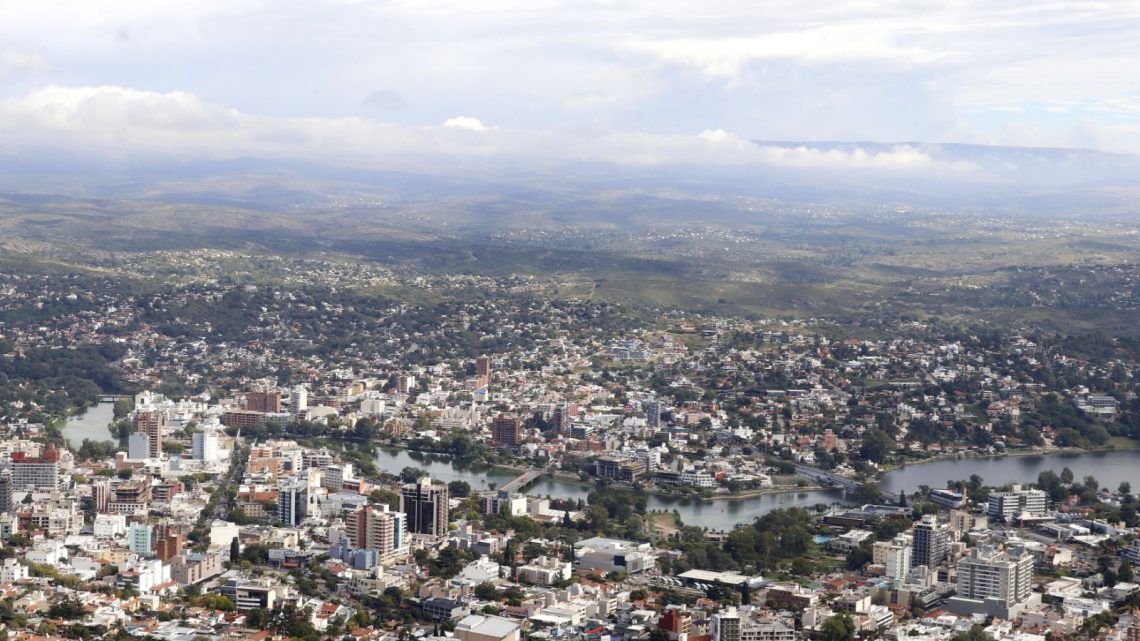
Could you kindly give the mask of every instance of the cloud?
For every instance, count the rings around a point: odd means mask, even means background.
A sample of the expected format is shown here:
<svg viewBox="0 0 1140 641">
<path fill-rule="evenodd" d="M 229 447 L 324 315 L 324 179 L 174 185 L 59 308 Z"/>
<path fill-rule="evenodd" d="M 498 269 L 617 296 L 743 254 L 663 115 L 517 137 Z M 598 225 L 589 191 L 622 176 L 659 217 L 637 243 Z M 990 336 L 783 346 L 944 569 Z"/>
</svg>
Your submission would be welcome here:
<svg viewBox="0 0 1140 641">
<path fill-rule="evenodd" d="M 436 128 L 458 112 L 475 114 L 502 138 L 514 130 L 553 132 L 566 139 L 586 128 L 595 143 L 606 135 L 647 131 L 663 136 L 720 129 L 759 139 L 934 140 L 1007 143 L 1005 122 L 1035 128 L 1049 144 L 1066 144 L 1071 130 L 1089 119 L 1102 128 L 1127 127 L 1139 81 L 1140 4 L 1126 0 L 1040 2 L 1035 0 L 932 2 L 805 3 L 798 0 L 723 0 L 701 4 L 682 0 L 503 0 L 493 3 L 466 0 L 276 0 L 199 0 L 192 2 L 38 0 L 6 3 L 0 27 L 0 100 L 19 101 L 34 87 L 32 75 L 51 65 L 52 81 L 68 87 L 128 87 L 174 89 L 249 114 L 330 120 L 359 115 Z M 1063 104 L 1068 111 L 1048 111 L 1035 106 Z"/>
<path fill-rule="evenodd" d="M 0 53 L 0 78 L 8 73 L 36 73 L 44 71 L 49 68 L 46 60 L 40 53 L 20 50 L 12 48 L 4 48 Z"/>
<path fill-rule="evenodd" d="M 406 107 L 407 103 L 399 93 L 391 90 L 381 90 L 369 94 L 362 102 L 362 106 L 369 110 L 380 113 L 389 113 L 399 111 Z"/>
<path fill-rule="evenodd" d="M 465 116 L 460 116 L 447 119 L 442 126 L 448 128 L 465 129 L 475 131 L 485 131 L 488 129 L 479 119 Z"/>
<path fill-rule="evenodd" d="M 53 85 L 31 92 L 21 98 L 0 103 L 0 135 L 13 142 L 84 146 L 119 152 L 143 152 L 220 157 L 251 155 L 350 161 L 366 165 L 385 166 L 409 157 L 428 159 L 456 159 L 482 157 L 547 159 L 557 161 L 595 161 L 645 165 L 772 166 L 799 169 L 832 169 L 866 171 L 953 171 L 964 174 L 975 168 L 965 163 L 941 163 L 926 150 L 905 144 L 882 150 L 824 148 L 805 145 L 760 144 L 725 129 L 708 129 L 692 135 L 554 129 L 489 127 L 476 117 L 454 116 L 435 126 L 400 125 L 359 117 L 301 118 L 249 114 L 230 107 L 213 104 L 185 91 L 155 92 L 115 86 L 67 87 Z"/>
<path fill-rule="evenodd" d="M 820 27 L 779 33 L 762 34 L 752 37 L 723 37 L 648 39 L 635 39 L 621 45 L 631 52 L 645 54 L 664 62 L 688 67 L 714 78 L 735 79 L 752 62 L 770 60 L 791 60 L 808 63 L 831 63 L 868 61 L 906 66 L 950 63 L 965 60 L 965 54 L 954 50 L 941 50 L 896 42 L 887 31 L 854 25 Z"/>
</svg>

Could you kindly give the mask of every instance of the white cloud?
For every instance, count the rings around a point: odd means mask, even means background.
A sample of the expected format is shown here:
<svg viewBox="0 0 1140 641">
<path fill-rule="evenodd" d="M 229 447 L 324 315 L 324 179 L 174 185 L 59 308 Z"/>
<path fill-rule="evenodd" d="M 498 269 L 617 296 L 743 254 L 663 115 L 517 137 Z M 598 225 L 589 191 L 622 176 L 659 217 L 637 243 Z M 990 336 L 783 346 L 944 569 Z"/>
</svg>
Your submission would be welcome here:
<svg viewBox="0 0 1140 641">
<path fill-rule="evenodd" d="M 689 67 L 714 78 L 736 79 L 748 64 L 756 61 L 789 59 L 808 63 L 871 62 L 908 66 L 961 61 L 966 57 L 964 53 L 948 49 L 940 50 L 896 42 L 888 31 L 868 25 L 818 26 L 796 31 L 762 34 L 751 37 L 726 37 L 714 36 L 698 38 L 636 39 L 621 45 L 633 52 L 647 54 L 661 61 Z"/>
<path fill-rule="evenodd" d="M 442 127 L 465 129 L 476 131 L 485 131 L 488 129 L 478 118 L 463 116 L 459 116 L 447 119 L 443 124 Z"/>
<path fill-rule="evenodd" d="M 988 140 L 1006 144 L 1004 122 L 1035 128 L 1051 144 L 1065 144 L 1072 129 L 1091 117 L 1100 127 L 1115 126 L 1134 109 L 1133 89 L 1140 85 L 1140 5 L 1132 1 L 961 0 L 952 3 L 908 2 L 805 3 L 799 0 L 724 0 L 699 4 L 686 0 L 425 0 L 199 0 L 192 2 L 38 0 L 6 3 L 0 26 L 0 99 L 21 100 L 50 61 L 51 81 L 65 87 L 158 87 L 166 102 L 175 87 L 210 104 L 231 105 L 241 114 L 271 114 L 278 118 L 383 116 L 409 127 L 448 122 L 457 113 L 475 113 L 503 138 L 512 130 L 557 132 L 569 139 L 579 127 L 590 130 L 592 138 L 646 130 L 664 134 L 722 128 L 749 138 L 805 140 Z M 185 104 L 179 115 L 202 127 L 201 117 L 234 118 L 225 112 L 204 116 Z M 92 96 L 83 108 L 98 109 L 102 96 Z M 1046 111 L 1039 106 L 1063 104 L 1069 111 Z"/>
<path fill-rule="evenodd" d="M 8 48 L 4 48 L 0 53 L 0 78 L 7 73 L 36 73 L 44 71 L 50 67 L 41 53 Z"/>
<path fill-rule="evenodd" d="M 453 117 L 436 126 L 407 126 L 354 117 L 302 118 L 256 115 L 209 103 L 188 92 L 154 92 L 114 86 L 82 87 L 49 86 L 0 104 L 0 134 L 9 141 L 92 146 L 123 152 L 138 151 L 216 157 L 251 155 L 332 159 L 383 166 L 411 156 L 427 159 L 493 156 L 505 158 L 541 158 L 553 160 L 586 160 L 638 164 L 763 165 L 797 168 L 891 171 L 936 170 L 970 171 L 970 165 L 941 163 L 924 150 L 902 144 L 885 151 L 821 149 L 805 146 L 760 145 L 739 134 L 716 128 L 690 135 L 637 132 L 600 132 L 488 127 L 475 117 Z"/>
</svg>

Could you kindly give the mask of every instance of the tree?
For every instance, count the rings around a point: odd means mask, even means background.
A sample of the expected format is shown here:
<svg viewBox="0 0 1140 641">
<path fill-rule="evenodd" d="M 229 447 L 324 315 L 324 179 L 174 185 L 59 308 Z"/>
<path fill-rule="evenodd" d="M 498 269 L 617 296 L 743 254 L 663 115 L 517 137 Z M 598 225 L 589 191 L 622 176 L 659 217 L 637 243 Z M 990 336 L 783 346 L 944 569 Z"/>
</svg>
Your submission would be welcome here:
<svg viewBox="0 0 1140 641">
<path fill-rule="evenodd" d="M 497 600 L 501 597 L 499 591 L 491 582 L 483 582 L 476 586 L 474 593 L 476 597 L 482 600 L 491 601 Z"/>
<path fill-rule="evenodd" d="M 1131 484 L 1127 481 L 1122 481 L 1118 488 L 1119 493 L 1125 495 L 1131 495 Z"/>
<path fill-rule="evenodd" d="M 470 496 L 471 492 L 471 487 L 468 482 L 461 480 L 456 480 L 448 483 L 449 496 L 457 498 L 466 498 Z"/>
<path fill-rule="evenodd" d="M 908 507 L 905 491 L 900 490 L 899 497 L 899 507 Z"/>
<path fill-rule="evenodd" d="M 1117 579 L 1121 582 L 1132 582 L 1133 578 L 1133 572 L 1131 564 L 1128 559 L 1124 559 L 1120 564 L 1117 570 Z"/>
<path fill-rule="evenodd" d="M 231 563 L 237 563 L 240 558 L 240 545 L 239 538 L 235 536 L 231 541 L 229 551 L 229 559 Z"/>
<path fill-rule="evenodd" d="M 213 610 L 232 611 L 236 609 L 234 602 L 229 597 L 219 594 L 205 594 L 194 598 L 191 603 L 195 606 Z"/>
<path fill-rule="evenodd" d="M 259 630 L 265 628 L 269 621 L 269 613 L 266 609 L 256 608 L 246 612 L 246 627 Z"/>
<path fill-rule="evenodd" d="M 115 401 L 113 405 L 113 416 L 115 420 L 118 420 L 126 417 L 133 409 L 133 400 L 130 398 L 120 398 Z"/>
<path fill-rule="evenodd" d="M 1072 471 L 1069 467 L 1065 466 L 1062 470 L 1060 477 L 1062 482 L 1066 484 L 1072 484 L 1074 480 L 1074 475 Z"/>
<path fill-rule="evenodd" d="M 404 483 L 414 483 L 427 474 L 425 470 L 418 468 L 408 466 L 403 468 L 399 474 L 400 480 Z"/>
<path fill-rule="evenodd" d="M 857 503 L 864 504 L 872 504 L 876 503 L 880 500 L 882 493 L 877 483 L 871 482 L 866 482 L 858 485 L 853 493 L 853 498 Z"/>
<path fill-rule="evenodd" d="M 964 631 L 953 637 L 952 641 L 993 641 L 993 637 L 985 631 L 983 627 L 979 624 L 974 624 L 969 630 Z"/>
<path fill-rule="evenodd" d="M 818 637 L 819 641 L 853 641 L 855 638 L 856 627 L 853 621 L 849 615 L 845 613 L 838 613 L 826 619 L 820 627 Z"/>
<path fill-rule="evenodd" d="M 877 463 L 882 462 L 893 449 L 895 444 L 894 440 L 884 431 L 876 428 L 867 431 L 864 435 L 862 443 L 859 450 L 859 455 L 862 459 L 872 461 Z"/>
</svg>

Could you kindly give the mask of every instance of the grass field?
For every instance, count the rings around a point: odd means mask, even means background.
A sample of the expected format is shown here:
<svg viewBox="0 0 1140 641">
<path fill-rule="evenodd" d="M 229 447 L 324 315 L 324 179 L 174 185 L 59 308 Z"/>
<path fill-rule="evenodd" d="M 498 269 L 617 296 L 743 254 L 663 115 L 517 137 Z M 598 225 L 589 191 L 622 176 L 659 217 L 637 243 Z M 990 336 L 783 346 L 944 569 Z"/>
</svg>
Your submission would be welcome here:
<svg viewBox="0 0 1140 641">
<path fill-rule="evenodd" d="M 1136 449 L 1140 448 L 1140 441 L 1126 437 L 1120 436 L 1114 436 L 1109 439 L 1109 444 L 1113 446 L 1117 449 Z"/>
</svg>

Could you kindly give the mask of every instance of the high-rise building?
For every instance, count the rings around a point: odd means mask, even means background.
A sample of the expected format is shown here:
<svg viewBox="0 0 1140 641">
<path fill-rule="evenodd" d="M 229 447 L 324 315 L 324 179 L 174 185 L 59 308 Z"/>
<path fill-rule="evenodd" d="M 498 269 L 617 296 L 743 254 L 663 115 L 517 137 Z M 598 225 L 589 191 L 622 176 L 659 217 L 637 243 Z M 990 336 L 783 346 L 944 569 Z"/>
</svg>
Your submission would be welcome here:
<svg viewBox="0 0 1140 641">
<path fill-rule="evenodd" d="M 1026 517 L 1031 518 L 1047 516 L 1047 506 L 1048 494 L 1041 490 L 1028 488 L 1024 489 L 1015 484 L 1010 492 L 994 492 L 989 495 L 987 514 L 990 518 L 1000 519 L 1006 522 L 1012 522 Z"/>
<path fill-rule="evenodd" d="M 157 539 L 155 543 L 155 554 L 161 561 L 167 561 L 181 554 L 182 554 L 185 543 L 185 538 L 182 534 L 166 529 Z"/>
<path fill-rule="evenodd" d="M 522 443 L 521 435 L 520 424 L 518 416 L 511 416 L 500 414 L 493 419 L 492 424 L 492 442 L 495 447 L 516 447 Z"/>
<path fill-rule="evenodd" d="M 108 511 L 111 497 L 111 485 L 110 480 L 97 480 L 92 483 L 92 498 L 94 505 L 95 512 L 102 513 Z"/>
<path fill-rule="evenodd" d="M 874 547 L 882 549 L 875 549 L 875 556 L 881 555 L 885 577 L 895 580 L 903 580 L 910 571 L 912 564 L 913 551 L 911 545 L 897 541 L 875 542 Z"/>
<path fill-rule="evenodd" d="M 303 476 L 288 477 L 280 481 L 278 487 L 278 518 L 286 527 L 298 526 L 308 514 L 308 494 L 309 482 L 307 477 Z"/>
<path fill-rule="evenodd" d="M 661 404 L 657 401 L 650 401 L 645 404 L 647 417 L 647 426 L 651 428 L 656 428 L 660 427 Z"/>
<path fill-rule="evenodd" d="M 934 566 L 946 559 L 949 540 L 949 530 L 947 525 L 939 523 L 935 515 L 926 515 L 914 526 L 912 564 L 914 566 Z"/>
<path fill-rule="evenodd" d="M 192 435 L 192 453 L 194 459 L 206 461 L 213 461 L 218 460 L 220 456 L 219 443 L 219 438 L 216 432 L 210 431 L 196 432 Z"/>
<path fill-rule="evenodd" d="M 476 375 L 479 387 L 485 387 L 489 385 L 492 368 L 492 362 L 490 357 L 482 356 L 475 359 L 475 365 Z"/>
<path fill-rule="evenodd" d="M 407 529 L 410 533 L 421 534 L 437 537 L 447 536 L 449 515 L 448 497 L 448 487 L 443 484 L 433 484 L 430 477 L 425 476 L 416 482 L 403 485 L 400 498 L 400 510 L 406 515 Z"/>
<path fill-rule="evenodd" d="M 291 412 L 295 415 L 300 413 L 308 409 L 308 391 L 303 385 L 299 385 L 293 388 L 290 397 Z"/>
<path fill-rule="evenodd" d="M 1022 548 L 1013 547 L 1003 551 L 993 546 L 979 546 L 971 550 L 969 555 L 958 562 L 957 568 L 958 582 L 957 595 L 947 602 L 953 612 L 965 614 L 985 613 L 1007 619 L 1011 617 L 1013 606 L 1027 602 L 1032 595 L 1032 582 L 1034 563 L 1032 554 Z"/>
<path fill-rule="evenodd" d="M 560 434 L 564 434 L 568 433 L 570 426 L 570 413 L 568 404 L 562 403 L 553 408 L 551 415 L 551 427 Z"/>
<path fill-rule="evenodd" d="M 350 545 L 355 548 L 363 548 L 377 551 L 380 564 L 389 564 L 407 556 L 409 549 L 407 538 L 407 516 L 402 512 L 391 512 L 386 504 L 378 507 L 372 506 L 363 506 L 356 510 L 349 512 L 346 516 L 346 532 Z"/>
<path fill-rule="evenodd" d="M 150 454 L 150 440 L 147 434 L 136 432 L 129 435 L 128 440 L 128 459 L 137 461 L 149 458 Z"/>
<path fill-rule="evenodd" d="M 710 624 L 710 630 L 712 641 L 741 641 L 741 620 L 739 615 L 735 608 L 729 608 L 711 616 Z"/>
<path fill-rule="evenodd" d="M 244 409 L 264 413 L 281 413 L 282 400 L 281 393 L 277 391 L 254 391 L 247 393 L 245 400 Z"/>
<path fill-rule="evenodd" d="M 410 394 L 416 386 L 416 380 L 415 376 L 409 375 L 399 375 L 396 379 L 396 390 L 402 394 Z"/>
<path fill-rule="evenodd" d="M 162 414 L 157 412 L 140 412 L 136 417 L 136 432 L 144 434 L 148 437 L 148 458 L 157 459 L 161 457 L 162 447 L 162 432 L 164 420 Z"/>
<path fill-rule="evenodd" d="M 9 513 L 12 507 L 13 485 L 12 474 L 10 470 L 0 470 L 0 513 Z"/>
<path fill-rule="evenodd" d="M 32 457 L 21 451 L 14 452 L 11 457 L 12 488 L 22 490 L 29 488 L 54 490 L 58 488 L 59 482 L 59 452 L 53 444 L 48 444 L 39 457 Z"/>
<path fill-rule="evenodd" d="M 150 525 L 136 522 L 132 522 L 128 529 L 128 543 L 130 551 L 142 555 L 150 555 L 153 544 L 153 530 Z"/>
</svg>

